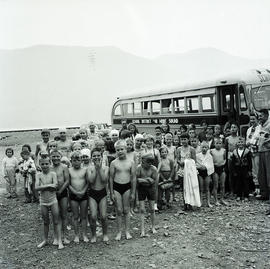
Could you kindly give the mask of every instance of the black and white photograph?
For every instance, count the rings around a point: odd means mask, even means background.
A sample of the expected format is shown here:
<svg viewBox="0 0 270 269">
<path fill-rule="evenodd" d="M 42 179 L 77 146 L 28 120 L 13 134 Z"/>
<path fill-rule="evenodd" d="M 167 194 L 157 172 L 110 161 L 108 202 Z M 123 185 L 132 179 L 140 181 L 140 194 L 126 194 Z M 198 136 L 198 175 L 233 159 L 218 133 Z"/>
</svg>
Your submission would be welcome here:
<svg viewBox="0 0 270 269">
<path fill-rule="evenodd" d="M 265 0 L 21 0 L 0 0 L 0 269 L 110 269 L 114 268 L 147 269 L 219 269 L 266 269 L 270 268 L 270 18 L 270 1 Z"/>
</svg>

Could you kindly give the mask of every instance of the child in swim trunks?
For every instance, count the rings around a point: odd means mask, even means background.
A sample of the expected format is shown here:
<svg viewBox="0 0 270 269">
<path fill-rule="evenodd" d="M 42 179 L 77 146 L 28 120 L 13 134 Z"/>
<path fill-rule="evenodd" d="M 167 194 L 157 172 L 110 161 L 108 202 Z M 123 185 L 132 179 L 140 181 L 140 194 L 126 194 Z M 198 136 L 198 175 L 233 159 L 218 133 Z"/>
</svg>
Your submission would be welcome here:
<svg viewBox="0 0 270 269">
<path fill-rule="evenodd" d="M 151 216 L 151 229 L 153 234 L 157 233 L 155 226 L 155 202 L 157 194 L 158 184 L 158 177 L 157 168 L 152 165 L 153 161 L 153 157 L 152 154 L 146 154 L 142 156 L 142 163 L 138 167 L 136 172 L 138 188 L 138 197 L 140 206 L 141 220 L 141 237 L 146 236 L 145 231 L 145 199 L 147 198 L 149 205 L 150 212 Z"/>
<path fill-rule="evenodd" d="M 37 173 L 35 190 L 40 191 L 40 201 L 42 217 L 44 222 L 44 229 L 43 233 L 44 237 L 44 241 L 39 244 L 37 248 L 41 248 L 48 244 L 49 222 L 50 224 L 49 217 L 49 208 L 52 213 L 55 232 L 57 241 L 58 249 L 63 249 L 64 247 L 62 243 L 61 234 L 61 226 L 59 220 L 59 211 L 57 199 L 56 195 L 57 183 L 57 177 L 56 173 L 50 170 L 50 160 L 47 156 L 46 158 L 41 158 L 39 162 L 42 172 Z"/>
<path fill-rule="evenodd" d="M 62 236 L 64 244 L 69 244 L 70 242 L 66 237 L 66 233 L 68 205 L 68 192 L 67 188 L 69 184 L 69 173 L 68 169 L 65 165 L 61 163 L 61 158 L 62 156 L 60 152 L 56 150 L 52 150 L 50 156 L 52 163 L 51 170 L 55 172 L 57 176 L 57 198 L 59 206 L 60 214 L 60 223 L 62 231 Z M 56 242 L 54 241 L 53 245 Z"/>
<path fill-rule="evenodd" d="M 81 167 L 81 152 L 73 152 L 71 156 L 71 160 L 72 166 L 69 170 L 70 180 L 69 191 L 70 189 L 70 200 L 71 208 L 73 213 L 74 225 L 75 236 L 74 241 L 75 243 L 79 243 L 79 216 L 80 216 L 82 227 L 83 242 L 87 242 L 89 241 L 86 234 L 87 222 L 87 214 L 88 198 L 87 191 L 88 187 L 87 174 L 87 169 Z"/>
<path fill-rule="evenodd" d="M 207 142 L 203 141 L 201 144 L 201 153 L 196 154 L 197 166 L 199 183 L 200 193 L 201 203 L 202 205 L 203 195 L 203 190 L 205 186 L 206 197 L 207 203 L 208 208 L 213 206 L 210 204 L 210 188 L 211 176 L 214 172 L 214 168 L 213 159 L 210 153 L 209 152 L 209 146 Z"/>
<path fill-rule="evenodd" d="M 121 238 L 122 218 L 122 214 L 124 214 L 125 224 L 125 231 L 126 239 L 131 239 L 132 237 L 129 232 L 130 228 L 130 205 L 134 200 L 135 196 L 136 182 L 136 175 L 134 162 L 127 159 L 126 156 L 126 143 L 124 140 L 120 140 L 115 143 L 115 147 L 117 155 L 117 159 L 113 160 L 110 166 L 110 184 L 111 200 L 115 203 L 116 207 L 117 215 L 117 234 L 115 240 L 119 241 Z"/>
<path fill-rule="evenodd" d="M 215 141 L 215 148 L 210 151 L 211 154 L 213 158 L 214 165 L 214 169 L 215 171 L 213 175 L 213 194 L 215 201 L 215 205 L 219 205 L 217 191 L 220 184 L 220 202 L 225 205 L 227 205 L 228 204 L 224 201 L 225 191 L 225 183 L 226 175 L 225 171 L 226 157 L 226 150 L 222 147 L 223 143 L 223 142 L 222 138 L 216 138 Z"/>
<path fill-rule="evenodd" d="M 89 203 L 91 215 L 91 221 L 90 225 L 92 234 L 91 243 L 96 243 L 96 229 L 97 215 L 99 211 L 102 226 L 103 234 L 103 241 L 106 242 L 109 240 L 107 233 L 107 192 L 106 188 L 108 180 L 108 176 L 109 168 L 102 164 L 102 158 L 100 149 L 96 148 L 93 148 L 91 153 L 92 155 L 92 161 L 94 165 L 91 165 L 88 170 L 88 178 L 90 186 L 89 191 Z"/>
<path fill-rule="evenodd" d="M 164 146 L 160 148 L 160 152 L 161 160 L 158 169 L 159 180 L 158 199 L 158 205 L 159 209 L 162 209 L 163 203 L 163 196 L 165 192 L 165 197 L 166 201 L 165 206 L 170 207 L 170 194 L 172 187 L 173 189 L 174 169 L 174 161 L 168 157 L 168 150 L 166 146 Z M 165 134 L 165 138 L 166 140 L 166 136 Z"/>
</svg>

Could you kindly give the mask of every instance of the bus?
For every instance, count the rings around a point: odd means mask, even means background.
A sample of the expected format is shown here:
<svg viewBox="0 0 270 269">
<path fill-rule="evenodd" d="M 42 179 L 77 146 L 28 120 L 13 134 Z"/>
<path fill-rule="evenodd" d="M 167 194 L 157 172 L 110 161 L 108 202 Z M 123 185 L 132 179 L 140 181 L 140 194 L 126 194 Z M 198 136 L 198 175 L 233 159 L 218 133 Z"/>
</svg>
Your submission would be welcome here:
<svg viewBox="0 0 270 269">
<path fill-rule="evenodd" d="M 134 123 L 140 132 L 154 133 L 154 128 L 158 125 L 169 124 L 172 132 L 178 129 L 180 125 L 194 123 L 196 127 L 200 126 L 201 121 L 204 120 L 211 126 L 219 123 L 222 127 L 229 120 L 235 121 L 240 126 L 240 135 L 245 135 L 246 131 L 249 126 L 249 116 L 262 109 L 270 109 L 270 70 L 266 69 L 252 70 L 227 76 L 218 79 L 206 81 L 199 83 L 193 83 L 163 87 L 146 92 L 117 98 L 117 101 L 113 105 L 111 116 L 112 126 L 113 129 L 121 129 L 121 121 L 125 120 L 129 123 Z"/>
</svg>

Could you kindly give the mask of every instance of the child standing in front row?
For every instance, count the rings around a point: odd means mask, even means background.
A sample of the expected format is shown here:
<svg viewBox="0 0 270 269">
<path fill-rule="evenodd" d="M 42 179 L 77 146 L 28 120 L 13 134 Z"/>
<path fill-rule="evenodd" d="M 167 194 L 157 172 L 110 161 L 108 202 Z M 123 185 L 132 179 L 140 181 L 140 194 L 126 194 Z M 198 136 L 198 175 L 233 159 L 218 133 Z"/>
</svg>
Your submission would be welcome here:
<svg viewBox="0 0 270 269">
<path fill-rule="evenodd" d="M 211 154 L 213 158 L 214 165 L 214 169 L 215 171 L 213 175 L 213 194 L 215 201 L 215 205 L 219 205 L 217 194 L 217 191 L 220 183 L 220 202 L 225 205 L 227 205 L 228 204 L 224 201 L 225 189 L 225 183 L 226 175 L 225 171 L 226 157 L 226 150 L 221 146 L 223 145 L 222 138 L 216 138 L 215 143 L 215 148 L 211 150 Z"/>
<path fill-rule="evenodd" d="M 50 223 L 49 218 L 49 208 L 51 211 L 53 216 L 53 220 L 55 229 L 55 233 L 57 236 L 58 245 L 58 249 L 62 249 L 64 248 L 61 237 L 61 226 L 59 220 L 59 209 L 56 195 L 57 183 L 57 178 L 56 173 L 50 170 L 50 161 L 49 156 L 45 158 L 41 158 L 39 162 L 42 172 L 38 173 L 37 176 L 35 189 L 41 192 L 40 197 L 40 203 L 42 216 L 44 223 L 44 239 L 38 246 L 38 248 L 41 248 L 48 244 L 48 240 L 49 226 Z"/>
<path fill-rule="evenodd" d="M 166 205 L 169 209 L 170 205 L 170 192 L 173 187 L 174 183 L 174 160 L 168 157 L 168 147 L 164 146 L 160 148 L 160 152 L 161 160 L 158 169 L 159 179 L 158 200 L 158 205 L 159 209 L 162 209 L 163 201 L 163 196 L 165 192 Z"/>
<path fill-rule="evenodd" d="M 201 203 L 202 203 L 203 197 L 203 190 L 205 186 L 205 188 L 207 205 L 208 207 L 212 207 L 211 203 L 210 202 L 210 188 L 211 176 L 214 172 L 214 168 L 213 159 L 210 153 L 209 152 L 209 147 L 208 142 L 204 141 L 201 144 L 201 153 L 196 154 L 197 163 L 198 175 L 200 190 Z"/>
<path fill-rule="evenodd" d="M 235 182 L 235 190 L 237 197 L 237 201 L 240 201 L 243 197 L 245 201 L 248 201 L 249 189 L 249 179 L 252 175 L 252 165 L 251 152 L 246 148 L 245 147 L 245 140 L 243 137 L 239 137 L 238 140 L 237 144 L 237 148 L 233 151 L 231 159 L 232 163 L 232 169 L 233 179 Z"/>
<path fill-rule="evenodd" d="M 14 152 L 12 148 L 7 148 L 5 152 L 6 156 L 6 158 L 5 156 L 2 163 L 3 167 L 3 174 L 6 181 L 6 184 L 7 198 L 15 198 L 17 197 L 16 188 L 16 171 L 18 168 L 18 161 L 14 156 Z"/>
<path fill-rule="evenodd" d="M 151 217 L 151 229 L 153 234 L 157 233 L 155 226 L 155 202 L 157 194 L 158 182 L 158 175 L 156 167 L 152 165 L 154 159 L 152 155 L 148 153 L 148 154 L 142 156 L 142 163 L 137 168 L 136 174 L 137 178 L 138 188 L 138 196 L 140 205 L 141 221 L 141 237 L 146 236 L 145 231 L 144 221 L 145 217 L 145 199 L 147 198 L 149 205 Z"/>
</svg>

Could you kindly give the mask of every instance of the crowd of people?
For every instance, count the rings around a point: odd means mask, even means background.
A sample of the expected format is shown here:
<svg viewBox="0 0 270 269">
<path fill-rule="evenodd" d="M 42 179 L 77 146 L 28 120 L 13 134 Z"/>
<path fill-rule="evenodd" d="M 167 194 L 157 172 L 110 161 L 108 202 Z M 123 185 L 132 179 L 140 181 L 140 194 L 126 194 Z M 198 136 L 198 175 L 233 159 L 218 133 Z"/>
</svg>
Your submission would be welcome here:
<svg viewBox="0 0 270 269">
<path fill-rule="evenodd" d="M 223 129 L 220 125 L 208 126 L 206 121 L 201 121 L 201 128 L 197 130 L 195 124 L 182 125 L 174 132 L 170 131 L 170 126 L 166 124 L 154 127 L 154 135 L 139 132 L 135 124 L 122 121 L 122 128 L 118 130 L 105 130 L 98 133 L 93 123 L 89 123 L 89 129 L 82 128 L 69 140 L 65 128 L 58 129 L 58 135 L 51 139 L 51 131 L 44 128 L 41 132 L 42 141 L 36 145 L 34 154 L 29 145 L 22 145 L 20 161 L 15 158 L 13 148 L 6 148 L 6 155 L 2 162 L 4 176 L 6 180 L 7 198 L 17 198 L 16 182 L 18 175 L 24 178 L 25 203 L 39 202 L 44 225 L 43 233 L 44 239 L 37 247 L 41 248 L 48 244 L 49 222 L 49 210 L 52 214 L 54 227 L 54 244 L 60 249 L 70 242 L 67 237 L 68 209 L 71 209 L 75 235 L 74 242 L 80 243 L 79 229 L 81 225 L 83 242 L 88 242 L 87 231 L 87 224 L 90 223 L 92 244 L 97 241 L 96 231 L 98 220 L 101 223 L 104 243 L 109 240 L 107 229 L 108 205 L 114 205 L 112 214 L 116 215 L 117 229 L 116 240 L 122 240 L 122 223 L 124 219 L 124 234 L 126 239 L 131 239 L 130 226 L 130 216 L 140 212 L 141 236 L 146 236 L 145 227 L 146 199 L 148 203 L 151 222 L 151 232 L 156 234 L 155 221 L 155 213 L 170 208 L 177 199 L 176 192 L 180 190 L 184 210 L 189 211 L 202 206 L 227 206 L 231 199 L 248 203 L 250 195 L 262 200 L 269 200 L 270 178 L 270 123 L 268 110 L 261 110 L 258 118 L 254 115 L 250 115 L 250 126 L 245 137 L 239 135 L 238 125 L 233 122 L 226 124 Z"/>
</svg>

